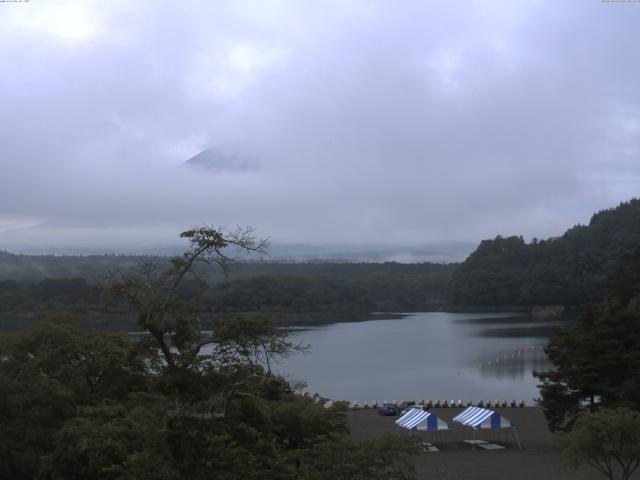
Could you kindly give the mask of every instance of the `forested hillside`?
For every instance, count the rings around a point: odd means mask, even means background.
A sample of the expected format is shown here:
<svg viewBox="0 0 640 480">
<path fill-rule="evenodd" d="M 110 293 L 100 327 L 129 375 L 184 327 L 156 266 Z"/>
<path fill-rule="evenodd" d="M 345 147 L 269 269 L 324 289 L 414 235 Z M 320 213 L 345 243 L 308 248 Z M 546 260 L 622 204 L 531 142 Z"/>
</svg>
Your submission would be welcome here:
<svg viewBox="0 0 640 480">
<path fill-rule="evenodd" d="M 602 300 L 607 278 L 619 258 L 640 245 L 640 199 L 633 199 L 612 209 L 603 210 L 593 215 L 588 226 L 577 225 L 560 237 L 546 240 L 533 240 L 528 244 L 520 237 L 497 237 L 492 240 L 485 240 L 453 273 L 451 288 L 452 301 L 456 305 L 496 306 L 501 305 L 527 306 L 538 305 L 558 305 L 577 306 Z"/>
<path fill-rule="evenodd" d="M 229 280 L 221 276 L 203 275 L 184 281 L 180 288 L 181 297 L 192 304 L 204 318 L 226 313 L 253 312 L 268 314 L 277 322 L 281 320 L 289 324 L 318 323 L 343 319 L 365 319 L 370 312 L 441 309 L 447 304 L 448 286 L 455 265 L 427 264 L 323 264 L 240 264 L 233 267 Z M 49 278 L 29 280 L 0 280 L 0 330 L 11 330 L 24 327 L 34 320 L 62 310 L 78 314 L 80 323 L 85 327 L 124 330 L 135 328 L 128 311 L 110 299 L 108 293 L 108 282 L 105 276 L 102 281 L 79 278 Z"/>
<path fill-rule="evenodd" d="M 614 408 L 625 407 L 640 411 L 640 248 L 619 258 L 607 282 L 604 301 L 583 309 L 576 322 L 556 331 L 545 350 L 554 367 L 535 375 L 541 380 L 540 392 L 542 397 L 541 403 L 551 430 L 565 429 L 571 426 L 579 413 L 600 408 Z"/>
<path fill-rule="evenodd" d="M 268 313 L 275 321 L 279 315 L 288 323 L 313 323 L 341 317 L 345 319 L 363 319 L 373 311 L 399 311 L 467 308 L 527 307 L 541 305 L 577 306 L 601 301 L 607 277 L 620 257 L 640 245 L 640 199 L 634 199 L 615 208 L 595 213 L 587 226 L 575 226 L 558 238 L 525 242 L 522 237 L 499 237 L 481 242 L 477 249 L 461 264 L 420 263 L 416 264 L 325 262 L 244 262 L 235 264 L 226 277 L 218 271 L 193 268 L 197 276 L 183 283 L 181 293 L 204 317 L 222 313 L 253 312 Z M 154 264 L 156 269 L 170 268 L 169 257 L 118 256 L 38 256 L 16 255 L 0 252 L 0 329 L 17 329 L 54 311 L 65 310 L 79 314 L 85 326 L 104 328 L 125 329 L 131 327 L 127 314 L 120 306 L 110 304 L 104 293 L 110 275 L 131 271 L 145 264 Z"/>
</svg>

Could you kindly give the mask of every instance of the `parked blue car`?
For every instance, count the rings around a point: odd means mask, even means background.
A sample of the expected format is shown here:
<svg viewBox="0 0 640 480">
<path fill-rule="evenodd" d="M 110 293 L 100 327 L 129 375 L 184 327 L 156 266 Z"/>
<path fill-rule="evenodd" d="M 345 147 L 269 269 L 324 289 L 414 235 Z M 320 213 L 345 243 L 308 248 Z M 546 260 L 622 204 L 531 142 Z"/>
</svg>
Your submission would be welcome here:
<svg viewBox="0 0 640 480">
<path fill-rule="evenodd" d="M 378 411 L 379 415 L 390 416 L 396 416 L 400 413 L 398 407 L 392 404 L 388 403 L 383 403 L 381 407 L 380 407 Z"/>
</svg>

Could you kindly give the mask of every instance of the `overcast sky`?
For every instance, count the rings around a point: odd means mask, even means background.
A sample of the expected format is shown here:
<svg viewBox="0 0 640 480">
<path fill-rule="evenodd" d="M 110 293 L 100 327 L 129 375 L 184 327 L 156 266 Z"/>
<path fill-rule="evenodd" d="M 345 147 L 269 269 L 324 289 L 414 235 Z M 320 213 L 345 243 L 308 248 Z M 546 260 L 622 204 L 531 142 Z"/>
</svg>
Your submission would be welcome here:
<svg viewBox="0 0 640 480">
<path fill-rule="evenodd" d="M 179 231 L 196 224 L 251 225 L 277 242 L 417 245 L 450 241 L 476 241 L 500 234 L 545 237 L 559 234 L 574 224 L 588 222 L 591 213 L 640 194 L 640 2 L 485 0 L 400 1 L 344 0 L 326 1 L 32 0 L 26 3 L 0 2 L 0 232 L 0 242 L 50 243 L 171 242 Z M 239 160 L 243 168 L 206 172 L 179 167 L 182 162 L 208 147 Z"/>
</svg>

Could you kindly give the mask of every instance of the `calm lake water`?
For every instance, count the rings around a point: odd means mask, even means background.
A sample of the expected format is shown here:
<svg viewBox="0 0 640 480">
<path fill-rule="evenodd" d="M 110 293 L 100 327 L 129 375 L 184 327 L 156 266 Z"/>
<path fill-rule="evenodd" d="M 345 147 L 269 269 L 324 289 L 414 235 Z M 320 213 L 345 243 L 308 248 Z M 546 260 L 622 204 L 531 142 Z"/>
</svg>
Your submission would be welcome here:
<svg viewBox="0 0 640 480">
<path fill-rule="evenodd" d="M 339 323 L 297 331 L 292 337 L 297 343 L 310 345 L 309 353 L 295 355 L 280 362 L 275 369 L 290 380 L 304 380 L 308 385 L 308 391 L 333 399 L 350 401 L 440 399 L 470 400 L 522 399 L 529 403 L 539 395 L 531 372 L 548 368 L 549 364 L 543 352 L 549 333 L 564 322 L 532 320 L 528 317 L 511 314 L 466 314 L 438 312 L 413 313 L 402 319 L 369 321 L 354 323 Z"/>
</svg>

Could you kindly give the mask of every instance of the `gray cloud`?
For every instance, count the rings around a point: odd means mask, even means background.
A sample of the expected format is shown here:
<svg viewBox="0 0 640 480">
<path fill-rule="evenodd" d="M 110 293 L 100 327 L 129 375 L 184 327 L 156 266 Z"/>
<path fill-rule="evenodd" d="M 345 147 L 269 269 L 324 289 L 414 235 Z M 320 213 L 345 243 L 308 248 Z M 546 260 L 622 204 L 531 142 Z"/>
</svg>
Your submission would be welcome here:
<svg viewBox="0 0 640 480">
<path fill-rule="evenodd" d="M 418 244 L 446 241 L 476 241 L 499 233 L 546 237 L 589 218 L 592 212 L 637 195 L 640 182 L 640 64 L 635 61 L 640 5 L 578 1 L 558 2 L 393 2 L 346 1 L 324 2 L 76 2 L 54 1 L 0 5 L 0 81 L 0 230 L 44 222 L 13 237 L 35 242 L 170 241 L 181 228 L 198 223 L 255 225 L 259 231 L 283 242 L 378 244 Z M 256 168 L 208 173 L 179 168 L 179 164 L 209 146 L 254 164 Z"/>
</svg>

